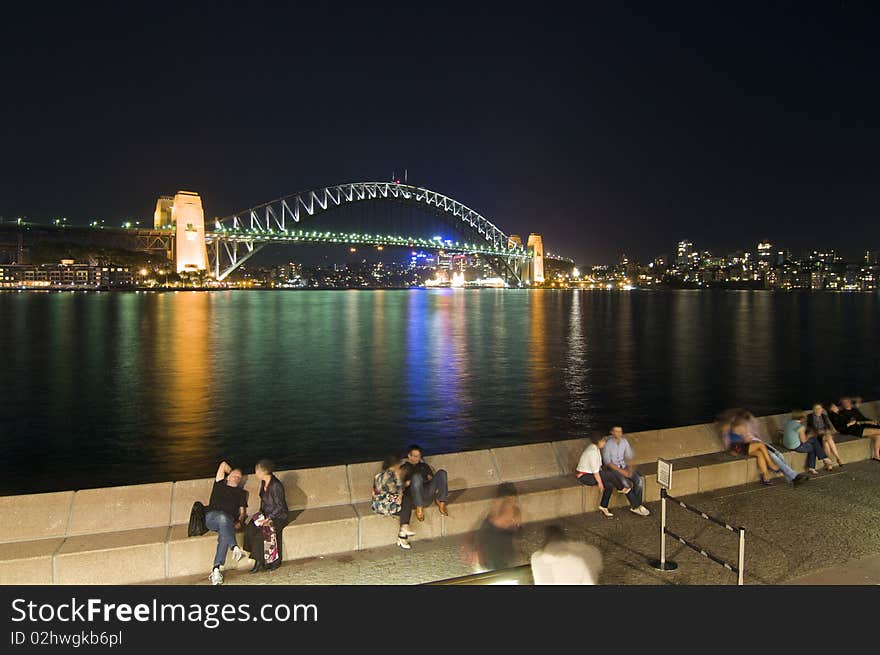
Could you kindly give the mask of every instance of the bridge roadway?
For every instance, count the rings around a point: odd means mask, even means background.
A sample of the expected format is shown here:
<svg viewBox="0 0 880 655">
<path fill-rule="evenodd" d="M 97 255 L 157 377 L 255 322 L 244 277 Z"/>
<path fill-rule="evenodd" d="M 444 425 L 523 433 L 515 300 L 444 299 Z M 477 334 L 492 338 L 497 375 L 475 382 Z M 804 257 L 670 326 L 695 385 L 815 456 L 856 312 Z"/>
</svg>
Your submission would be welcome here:
<svg viewBox="0 0 880 655">
<path fill-rule="evenodd" d="M 519 259 L 530 258 L 529 252 L 514 248 L 493 248 L 489 244 L 465 243 L 401 235 L 377 235 L 309 230 L 267 230 L 221 227 L 220 230 L 207 231 L 205 235 L 206 244 L 212 244 L 219 239 L 232 243 L 262 242 L 267 243 L 363 245 L 370 246 L 415 248 L 442 251 L 455 254 L 464 253 Z M 161 253 L 165 256 L 173 250 L 174 229 L 151 229 L 136 227 L 114 227 L 102 225 L 83 226 L 62 224 L 42 224 L 26 222 L 0 224 L 0 243 L 8 242 L 9 247 L 17 247 L 17 234 L 22 233 L 25 246 L 33 245 L 37 240 L 45 238 L 62 239 L 81 244 L 92 242 L 102 245 L 140 251 Z M 545 254 L 545 261 L 573 265 L 573 259 L 556 255 Z M 8 235 L 4 241 L 2 234 Z"/>
<path fill-rule="evenodd" d="M 880 479 L 880 462 L 870 460 L 846 464 L 842 469 L 824 472 L 795 489 L 778 479 L 770 488 L 753 483 L 688 496 L 686 501 L 710 514 L 747 527 L 745 583 L 763 585 L 825 585 L 880 584 L 880 496 L 876 492 Z M 615 508 L 613 520 L 594 512 L 525 525 L 513 566 L 528 564 L 530 554 L 541 547 L 543 527 L 552 523 L 563 527 L 569 539 L 594 544 L 603 553 L 604 567 L 599 584 L 618 585 L 734 585 L 737 576 L 669 538 L 667 542 L 669 557 L 680 565 L 677 571 L 662 573 L 647 566 L 646 559 L 659 557 L 659 502 L 647 503 L 653 515 L 639 518 L 622 508 Z M 426 540 L 414 536 L 410 552 L 394 546 L 287 562 L 277 571 L 252 575 L 243 570 L 227 572 L 224 584 L 374 584 L 420 584 L 467 575 L 473 571 L 461 561 L 459 553 L 467 534 Z M 736 559 L 736 538 L 730 533 L 669 504 L 669 528 L 696 541 L 709 552 Z M 160 581 L 159 584 L 210 584 L 205 574 Z M 511 571 L 509 578 L 530 581 L 530 571 Z M 421 524 L 414 521 L 412 528 L 418 533 Z M 496 583 L 504 584 L 505 576 L 497 576 Z M 452 515 L 457 509 L 451 503 L 449 510 Z"/>
</svg>

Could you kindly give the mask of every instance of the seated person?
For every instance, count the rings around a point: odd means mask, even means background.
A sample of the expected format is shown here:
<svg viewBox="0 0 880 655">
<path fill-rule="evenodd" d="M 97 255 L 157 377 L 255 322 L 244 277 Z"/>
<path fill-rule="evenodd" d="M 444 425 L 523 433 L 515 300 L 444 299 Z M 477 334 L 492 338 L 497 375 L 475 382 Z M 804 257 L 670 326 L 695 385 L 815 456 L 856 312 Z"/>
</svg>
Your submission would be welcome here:
<svg viewBox="0 0 880 655">
<path fill-rule="evenodd" d="M 433 502 L 437 503 L 438 511 L 445 516 L 449 516 L 447 509 L 448 495 L 448 483 L 447 472 L 442 469 L 435 471 L 423 460 L 421 447 L 413 443 L 408 449 L 406 459 L 402 464 L 410 484 L 406 492 L 412 496 L 412 504 L 415 510 L 416 518 L 420 521 L 424 521 L 424 507 Z"/>
<path fill-rule="evenodd" d="M 628 441 L 623 435 L 623 428 L 615 425 L 611 430 L 610 438 L 607 438 L 602 453 L 603 464 L 618 475 L 624 485 L 624 492 L 626 493 L 631 506 L 630 511 L 641 516 L 648 516 L 651 512 L 642 504 L 643 492 L 643 480 L 632 464 L 634 453 Z"/>
<path fill-rule="evenodd" d="M 790 483 L 796 485 L 807 479 L 803 474 L 797 474 L 785 464 L 784 460 L 776 453 L 771 451 L 765 443 L 749 432 L 749 420 L 744 416 L 739 416 L 732 420 L 724 437 L 727 448 L 732 454 L 743 455 L 755 458 L 760 472 L 760 482 L 764 485 L 771 485 L 769 472 L 783 474 Z"/>
<path fill-rule="evenodd" d="M 871 438 L 873 442 L 873 449 L 872 458 L 876 460 L 880 460 L 880 424 L 867 418 L 859 409 L 855 407 L 851 398 L 845 397 L 841 399 L 841 407 L 839 413 L 841 420 L 844 426 L 843 432 L 854 436 Z"/>
<path fill-rule="evenodd" d="M 806 416 L 805 428 L 814 432 L 826 452 L 834 457 L 839 467 L 844 465 L 843 464 L 836 446 L 835 437 L 837 431 L 829 415 L 824 409 L 822 405 L 817 403 L 813 407 L 813 411 Z"/>
<path fill-rule="evenodd" d="M 228 550 L 232 549 L 234 561 L 238 562 L 245 554 L 236 542 L 235 531 L 241 529 L 246 518 L 247 504 L 247 492 L 239 486 L 242 480 L 242 470 L 232 467 L 224 460 L 218 467 L 208 506 L 205 512 L 205 524 L 208 529 L 218 533 L 217 547 L 210 579 L 214 586 L 224 583 L 221 568 L 225 563 Z"/>
<path fill-rule="evenodd" d="M 790 418 L 785 422 L 783 433 L 783 445 L 790 450 L 807 454 L 807 468 L 814 475 L 818 473 L 815 467 L 817 458 L 823 460 L 826 470 L 832 470 L 833 466 L 830 459 L 826 455 L 819 441 L 815 432 L 811 427 L 808 431 L 803 424 L 805 417 L 805 412 L 798 410 L 794 410 Z"/>
<path fill-rule="evenodd" d="M 601 449 L 605 446 L 606 437 L 597 433 L 589 437 L 590 442 L 582 453 L 576 468 L 576 475 L 579 483 L 589 486 L 598 486 L 601 495 L 598 509 L 605 517 L 612 518 L 613 514 L 608 507 L 612 493 L 612 489 L 623 490 L 624 485 L 620 476 L 603 466 Z"/>
</svg>

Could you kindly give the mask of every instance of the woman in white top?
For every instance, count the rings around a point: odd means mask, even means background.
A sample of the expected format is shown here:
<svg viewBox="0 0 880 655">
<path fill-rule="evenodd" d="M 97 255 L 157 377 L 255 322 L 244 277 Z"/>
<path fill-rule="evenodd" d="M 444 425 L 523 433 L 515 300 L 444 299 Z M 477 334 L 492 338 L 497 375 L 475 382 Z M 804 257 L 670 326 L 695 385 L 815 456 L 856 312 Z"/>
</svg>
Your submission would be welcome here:
<svg viewBox="0 0 880 655">
<path fill-rule="evenodd" d="M 612 488 L 623 490 L 624 486 L 620 476 L 613 472 L 602 468 L 601 448 L 605 446 L 605 437 L 595 434 L 589 437 L 591 442 L 583 452 L 578 463 L 576 473 L 578 481 L 582 484 L 590 486 L 598 486 L 601 496 L 598 509 L 605 516 L 609 518 L 613 516 L 608 507 L 612 493 Z"/>
</svg>

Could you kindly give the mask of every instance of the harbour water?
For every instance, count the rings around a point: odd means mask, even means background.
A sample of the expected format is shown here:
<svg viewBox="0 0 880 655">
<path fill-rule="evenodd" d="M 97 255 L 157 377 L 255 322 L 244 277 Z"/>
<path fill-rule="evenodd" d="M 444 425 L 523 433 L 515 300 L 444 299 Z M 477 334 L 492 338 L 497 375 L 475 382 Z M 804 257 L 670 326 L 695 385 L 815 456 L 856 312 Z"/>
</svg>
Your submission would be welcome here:
<svg viewBox="0 0 880 655">
<path fill-rule="evenodd" d="M 848 394 L 880 399 L 880 298 L 877 294 L 777 293 L 758 291 L 662 291 L 642 292 L 415 289 L 389 291 L 242 291 L 138 293 L 0 293 L 0 442 L 5 462 L 0 494 L 27 493 L 212 476 L 221 457 L 248 468 L 260 457 L 272 457 L 282 469 L 372 460 L 415 441 L 427 454 L 562 439 L 621 424 L 629 431 L 711 421 L 720 408 L 743 405 L 758 414 L 775 413 Z"/>
</svg>

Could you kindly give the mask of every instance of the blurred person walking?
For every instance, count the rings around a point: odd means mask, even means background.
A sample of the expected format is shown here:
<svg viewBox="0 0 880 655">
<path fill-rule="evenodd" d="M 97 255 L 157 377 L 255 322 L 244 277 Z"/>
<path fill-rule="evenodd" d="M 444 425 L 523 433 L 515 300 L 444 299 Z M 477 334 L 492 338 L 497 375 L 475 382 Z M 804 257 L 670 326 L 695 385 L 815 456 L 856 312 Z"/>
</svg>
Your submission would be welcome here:
<svg viewBox="0 0 880 655">
<path fill-rule="evenodd" d="M 531 568 L 535 585 L 596 585 L 603 568 L 601 552 L 595 546 L 566 539 L 563 529 L 557 525 L 550 525 L 545 528 L 543 548 L 531 555 Z"/>
</svg>

